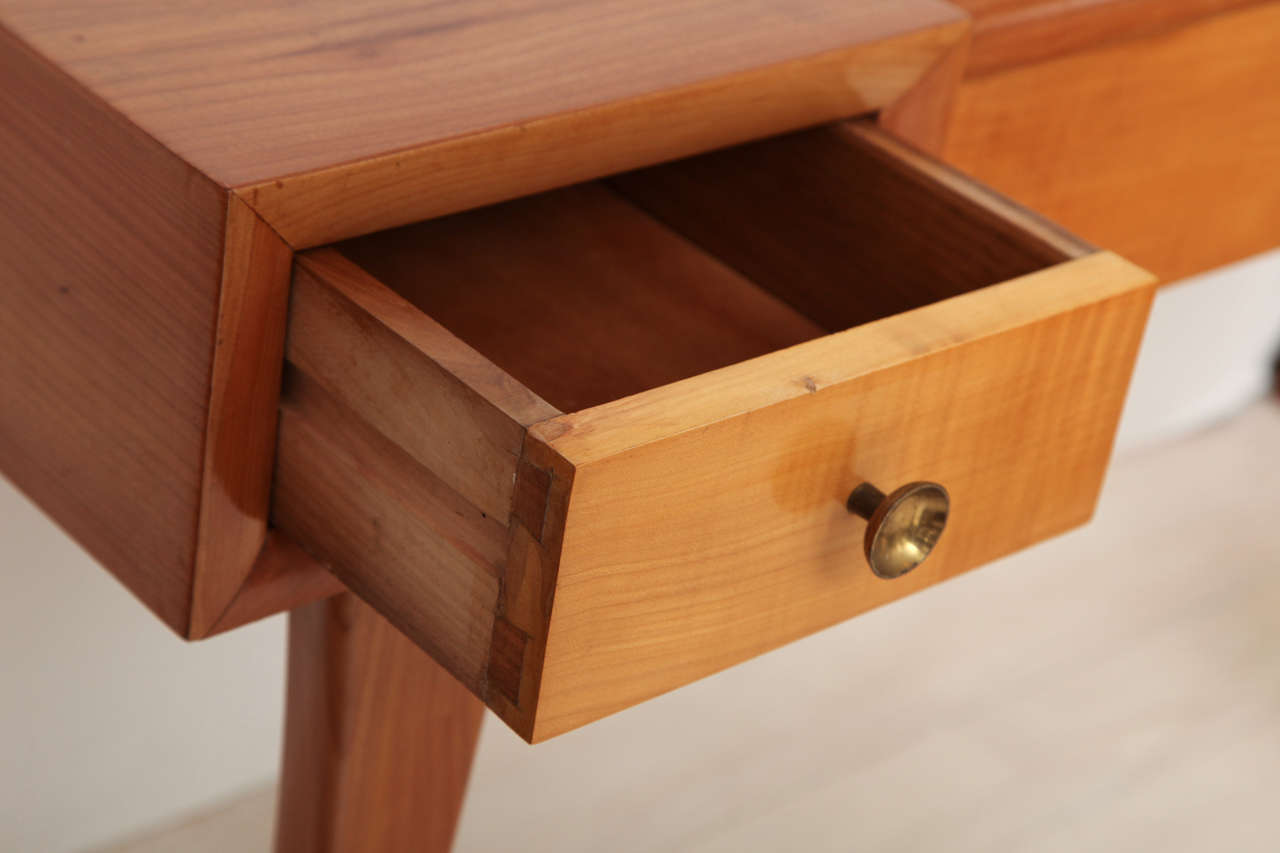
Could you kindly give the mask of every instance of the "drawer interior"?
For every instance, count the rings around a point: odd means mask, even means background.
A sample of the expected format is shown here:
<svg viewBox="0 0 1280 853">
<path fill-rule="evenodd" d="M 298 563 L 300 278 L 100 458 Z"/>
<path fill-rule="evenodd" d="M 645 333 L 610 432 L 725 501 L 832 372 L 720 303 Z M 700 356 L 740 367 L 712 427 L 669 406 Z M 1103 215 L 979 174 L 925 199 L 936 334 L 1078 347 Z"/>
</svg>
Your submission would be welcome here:
<svg viewBox="0 0 1280 853">
<path fill-rule="evenodd" d="M 339 245 L 338 250 L 561 411 L 576 411 L 792 345 L 826 333 L 820 325 L 668 229 L 602 183 L 590 183 L 370 236 Z"/>
<path fill-rule="evenodd" d="M 1029 273 L 1084 253 L 1090 248 L 1035 216 L 905 147 L 868 125 L 845 123 L 773 139 L 346 241 L 336 249 L 561 411 L 581 410 Z"/>
</svg>

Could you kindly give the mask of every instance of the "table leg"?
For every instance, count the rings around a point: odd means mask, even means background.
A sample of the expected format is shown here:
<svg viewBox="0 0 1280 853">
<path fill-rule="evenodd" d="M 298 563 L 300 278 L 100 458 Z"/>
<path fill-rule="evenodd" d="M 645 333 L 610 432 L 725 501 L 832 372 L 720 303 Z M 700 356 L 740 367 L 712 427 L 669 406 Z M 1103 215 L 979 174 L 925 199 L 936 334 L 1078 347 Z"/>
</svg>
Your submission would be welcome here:
<svg viewBox="0 0 1280 853">
<path fill-rule="evenodd" d="M 480 701 L 372 609 L 348 593 L 294 610 L 290 616 L 285 741 L 276 830 L 277 853 L 325 853 L 411 851 L 418 853 L 450 849 L 484 709 Z"/>
</svg>

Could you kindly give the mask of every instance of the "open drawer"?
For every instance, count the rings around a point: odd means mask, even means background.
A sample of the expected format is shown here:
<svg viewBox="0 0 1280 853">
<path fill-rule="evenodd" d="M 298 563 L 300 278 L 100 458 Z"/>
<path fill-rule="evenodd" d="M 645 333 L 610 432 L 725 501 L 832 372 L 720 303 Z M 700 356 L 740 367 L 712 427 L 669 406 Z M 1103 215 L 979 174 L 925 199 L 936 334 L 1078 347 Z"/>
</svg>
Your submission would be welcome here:
<svg viewBox="0 0 1280 853">
<path fill-rule="evenodd" d="M 551 737 L 1085 522 L 1094 508 L 1152 294 L 1152 277 L 1113 254 L 1096 251 L 999 196 L 862 123 L 846 122 L 373 235 L 302 254 L 294 272 L 273 522 L 323 561 L 531 741 Z M 936 549 L 917 570 L 891 581 L 873 575 L 862 552 L 866 523 L 845 509 L 851 490 L 865 480 L 888 490 L 914 480 L 936 480 L 951 494 L 950 519 Z"/>
</svg>

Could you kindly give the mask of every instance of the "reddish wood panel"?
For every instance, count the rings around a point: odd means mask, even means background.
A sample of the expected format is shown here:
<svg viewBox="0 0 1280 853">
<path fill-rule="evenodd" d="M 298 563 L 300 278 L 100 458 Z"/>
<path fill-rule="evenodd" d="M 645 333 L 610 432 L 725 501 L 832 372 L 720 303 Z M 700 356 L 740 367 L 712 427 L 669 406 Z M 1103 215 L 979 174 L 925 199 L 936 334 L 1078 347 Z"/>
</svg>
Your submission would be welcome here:
<svg viewBox="0 0 1280 853">
<path fill-rule="evenodd" d="M 594 182 L 345 242 L 338 250 L 558 409 L 570 412 L 763 354 L 823 334 L 819 326 L 599 184 Z M 561 349 L 572 341 L 573 354 Z"/>
<path fill-rule="evenodd" d="M 910 90 L 879 112 L 878 123 L 896 136 L 910 142 L 921 150 L 935 156 L 941 155 L 949 128 L 956 94 L 969 64 L 970 38 L 965 36 L 935 61 Z"/>
<path fill-rule="evenodd" d="M 1280 3 L 1267 3 L 1201 20 L 1188 26 L 966 81 L 960 91 L 945 152 L 947 160 L 1096 244 L 1112 249 L 1170 281 L 1276 247 L 1280 217 Z"/>
<path fill-rule="evenodd" d="M 0 8 L 7 26 L 201 170 L 228 186 L 272 180 L 424 144 L 627 99 L 957 21 L 960 13 L 941 0 L 913 0 L 888 4 L 875 0 L 796 0 L 787 4 L 758 0 L 733 2 L 662 0 L 639 5 L 631 0 L 470 0 L 464 3 L 424 4 L 393 0 L 320 0 L 316 2 L 208 3 L 203 0 L 81 0 L 50 5 L 46 0 L 6 0 Z"/>
<path fill-rule="evenodd" d="M 892 138 L 868 122 L 847 122 L 767 140 L 620 176 L 610 183 L 662 222 L 828 330 L 845 329 L 1030 272 L 1088 251 L 1079 241 L 1040 218 Z"/>
<path fill-rule="evenodd" d="M 828 121 L 871 112 L 896 102 L 967 28 L 967 19 L 777 63 L 765 63 L 727 76 L 709 76 L 690 83 L 572 111 L 522 120 L 350 163 L 238 187 L 238 191 L 294 245 L 301 248 L 473 208 Z M 666 57 L 667 43 L 647 52 Z M 578 90 L 579 81 L 566 82 L 566 90 Z M 748 16 L 738 23 L 759 20 Z"/>
<path fill-rule="evenodd" d="M 241 188 L 245 199 L 295 248 L 308 247 L 886 106 L 899 97 L 969 26 L 962 12 L 942 0 L 844 0 L 797 0 L 784 4 L 763 0 L 656 0 L 642 5 L 626 0 L 470 0 L 464 3 L 425 4 L 394 0 L 239 3 L 168 0 L 131 2 L 0 0 L 5 25 L 222 186 Z"/>
<path fill-rule="evenodd" d="M 249 575 L 242 583 L 231 602 L 205 636 L 221 633 L 266 617 L 345 592 L 347 588 L 324 565 L 278 530 L 270 530 Z"/>
<path fill-rule="evenodd" d="M 0 210 L 0 469 L 176 632 L 188 630 L 226 206 L 226 193 L 1 29 L 0 32 L 0 184 L 5 188 Z"/>
<path fill-rule="evenodd" d="M 290 617 L 288 687 L 283 771 L 280 785 L 276 848 L 281 853 L 437 853 L 450 848 L 467 781 L 483 711 L 481 702 L 371 608 L 348 594 L 296 610 Z"/>
<path fill-rule="evenodd" d="M 199 637 L 210 631 L 245 581 L 264 542 L 269 508 L 292 254 L 280 237 L 237 197 L 229 197 L 226 234 L 203 473 L 203 484 L 189 635 Z"/>
<path fill-rule="evenodd" d="M 1148 35 L 1210 15 L 1254 4 L 1260 0 L 1087 0 L 953 0 L 974 17 L 972 55 L 967 73 L 973 76 L 1099 46 L 1105 43 Z"/>
</svg>

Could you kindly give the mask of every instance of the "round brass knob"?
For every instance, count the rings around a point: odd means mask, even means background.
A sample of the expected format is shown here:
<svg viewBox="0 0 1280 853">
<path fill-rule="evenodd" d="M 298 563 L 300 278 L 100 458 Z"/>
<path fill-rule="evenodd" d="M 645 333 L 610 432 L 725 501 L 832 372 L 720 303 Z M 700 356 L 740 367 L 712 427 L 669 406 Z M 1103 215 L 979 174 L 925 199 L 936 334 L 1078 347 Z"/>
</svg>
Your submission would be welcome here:
<svg viewBox="0 0 1280 853">
<path fill-rule="evenodd" d="M 886 495 L 870 483 L 862 483 L 853 490 L 847 501 L 847 510 L 868 520 L 864 541 L 864 550 L 871 569 L 879 577 L 889 579 L 899 577 L 920 565 L 929 555 L 937 543 L 946 523 L 949 510 L 949 496 L 945 488 L 934 482 L 920 481 L 906 484 Z"/>
</svg>

